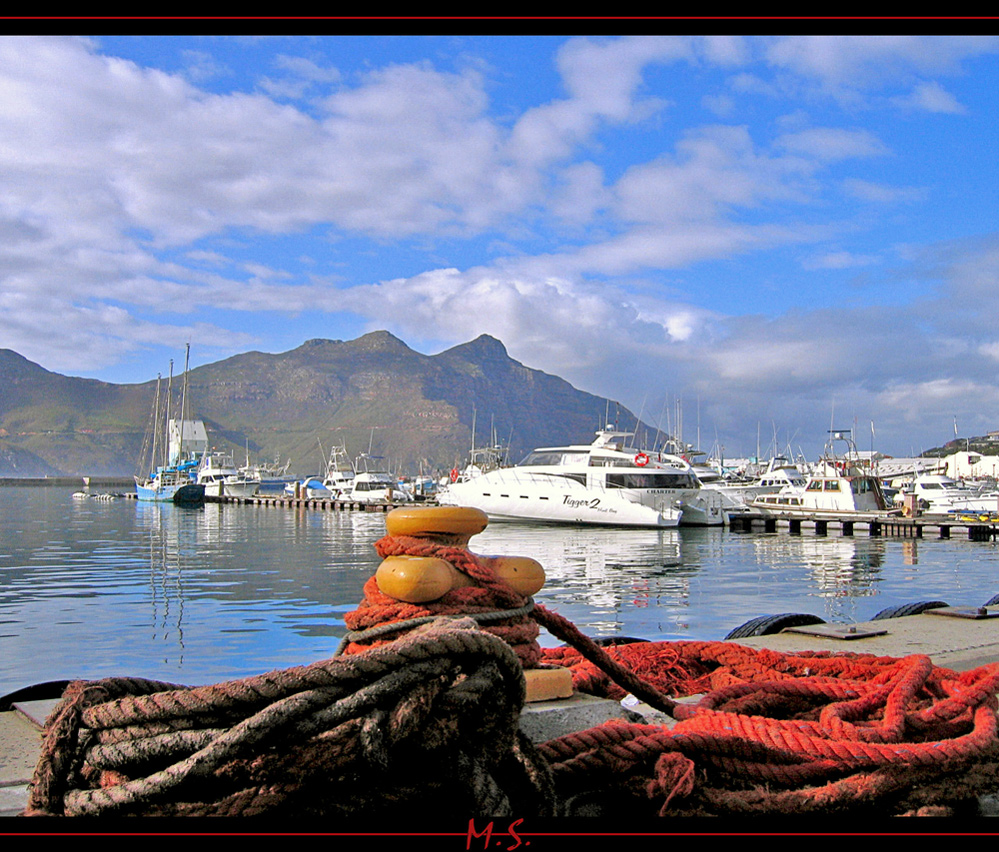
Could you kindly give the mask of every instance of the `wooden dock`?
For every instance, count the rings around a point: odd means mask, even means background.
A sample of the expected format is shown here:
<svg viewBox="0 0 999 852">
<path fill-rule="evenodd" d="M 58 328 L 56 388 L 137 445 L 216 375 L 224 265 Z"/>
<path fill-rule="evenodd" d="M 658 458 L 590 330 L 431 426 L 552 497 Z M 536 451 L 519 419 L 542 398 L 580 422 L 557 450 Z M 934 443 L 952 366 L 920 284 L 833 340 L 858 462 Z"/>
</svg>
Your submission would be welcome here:
<svg viewBox="0 0 999 852">
<path fill-rule="evenodd" d="M 848 518 L 818 514 L 802 517 L 783 517 L 776 515 L 749 513 L 732 517 L 730 524 L 733 532 L 773 532 L 786 529 L 790 534 L 838 535 L 847 537 L 857 535 L 880 536 L 900 538 L 917 538 L 931 537 L 940 539 L 963 538 L 974 541 L 992 541 L 999 535 L 999 524 L 993 521 L 967 520 L 945 515 L 924 515 L 911 518 L 864 515 Z"/>
<path fill-rule="evenodd" d="M 296 508 L 323 511 L 362 511 L 386 513 L 397 507 L 413 505 L 412 503 L 398 503 L 386 501 L 366 502 L 338 499 L 321 498 L 292 497 L 281 495 L 257 495 L 250 497 L 205 496 L 205 502 L 219 504 L 260 505 L 289 508 Z M 423 503 L 418 503 L 415 505 L 430 505 Z"/>
</svg>

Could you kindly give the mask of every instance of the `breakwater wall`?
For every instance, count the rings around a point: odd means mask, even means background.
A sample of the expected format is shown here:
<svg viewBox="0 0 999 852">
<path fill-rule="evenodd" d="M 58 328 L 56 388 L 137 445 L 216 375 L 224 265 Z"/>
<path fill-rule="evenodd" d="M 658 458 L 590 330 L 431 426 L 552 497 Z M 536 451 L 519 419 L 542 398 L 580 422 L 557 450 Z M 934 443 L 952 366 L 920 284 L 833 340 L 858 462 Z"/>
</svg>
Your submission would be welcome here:
<svg viewBox="0 0 999 852">
<path fill-rule="evenodd" d="M 45 477 L 0 477 L 0 487 L 36 487 L 40 486 L 90 488 L 113 488 L 130 486 L 134 488 L 134 478 L 130 477 L 117 476 L 49 476 Z"/>
</svg>

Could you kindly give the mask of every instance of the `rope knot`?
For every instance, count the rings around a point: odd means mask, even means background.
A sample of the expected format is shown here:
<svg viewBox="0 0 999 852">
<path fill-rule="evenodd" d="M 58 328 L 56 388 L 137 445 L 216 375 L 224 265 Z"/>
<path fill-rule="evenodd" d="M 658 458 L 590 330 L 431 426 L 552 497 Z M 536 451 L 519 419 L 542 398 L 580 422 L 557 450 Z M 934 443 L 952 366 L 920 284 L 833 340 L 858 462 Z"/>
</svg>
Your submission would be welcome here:
<svg viewBox="0 0 999 852">
<path fill-rule="evenodd" d="M 675 797 L 683 798 L 693 794 L 694 787 L 695 764 L 691 759 L 678 752 L 672 751 L 661 754 L 656 761 L 653 778 L 646 787 L 646 791 L 650 798 L 654 798 L 665 795 L 665 800 L 658 814 L 666 817 L 670 801 Z"/>
</svg>

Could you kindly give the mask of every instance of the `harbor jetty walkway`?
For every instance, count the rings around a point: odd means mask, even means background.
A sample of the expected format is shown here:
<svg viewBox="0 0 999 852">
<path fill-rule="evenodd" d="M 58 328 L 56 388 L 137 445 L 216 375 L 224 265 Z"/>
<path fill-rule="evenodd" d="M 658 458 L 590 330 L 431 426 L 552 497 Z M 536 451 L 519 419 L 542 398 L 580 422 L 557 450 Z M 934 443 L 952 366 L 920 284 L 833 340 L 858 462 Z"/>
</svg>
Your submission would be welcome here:
<svg viewBox="0 0 999 852">
<path fill-rule="evenodd" d="M 856 536 L 918 538 L 966 538 L 973 541 L 992 541 L 999 535 L 999 515 L 929 514 L 920 513 L 913 517 L 898 515 L 891 516 L 855 513 L 848 517 L 819 513 L 815 513 L 800 517 L 784 517 L 778 514 L 744 513 L 731 516 L 730 527 L 733 532 L 767 532 L 786 531 L 792 534 L 807 534 L 851 537 Z"/>
</svg>

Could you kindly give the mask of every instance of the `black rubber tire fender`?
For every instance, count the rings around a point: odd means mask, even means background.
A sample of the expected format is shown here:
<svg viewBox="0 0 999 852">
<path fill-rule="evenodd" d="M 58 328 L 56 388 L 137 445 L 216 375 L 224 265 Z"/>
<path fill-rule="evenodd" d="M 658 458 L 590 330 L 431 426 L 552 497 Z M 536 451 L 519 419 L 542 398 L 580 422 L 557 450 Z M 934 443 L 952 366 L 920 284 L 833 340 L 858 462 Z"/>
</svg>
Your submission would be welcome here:
<svg viewBox="0 0 999 852">
<path fill-rule="evenodd" d="M 35 684 L 12 692 L 0 697 L 0 712 L 10 711 L 15 703 L 39 700 L 46 700 L 56 698 L 61 698 L 66 688 L 72 682 L 68 680 L 58 680 Z"/>
<path fill-rule="evenodd" d="M 824 619 L 814 615 L 801 613 L 782 613 L 784 614 L 766 615 L 757 617 L 732 630 L 725 638 L 726 641 L 734 639 L 768 635 L 778 633 L 785 628 L 825 623 Z"/>
<path fill-rule="evenodd" d="M 646 639 L 624 636 L 610 636 L 597 638 L 593 640 L 596 645 L 603 647 L 610 647 L 618 645 L 641 643 L 646 643 L 650 641 Z"/>
<path fill-rule="evenodd" d="M 906 604 L 891 606 L 884 609 L 875 615 L 872 620 L 881 620 L 919 614 L 928 610 L 949 606 L 946 602 L 940 601 L 923 601 Z"/>
</svg>

